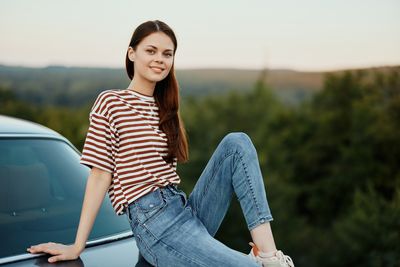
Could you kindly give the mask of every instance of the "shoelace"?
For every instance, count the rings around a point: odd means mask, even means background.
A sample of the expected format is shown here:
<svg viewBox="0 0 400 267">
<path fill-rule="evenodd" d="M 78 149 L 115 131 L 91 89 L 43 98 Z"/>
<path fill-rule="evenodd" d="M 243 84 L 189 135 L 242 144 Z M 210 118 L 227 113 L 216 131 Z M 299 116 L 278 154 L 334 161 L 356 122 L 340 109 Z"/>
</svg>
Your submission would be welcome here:
<svg viewBox="0 0 400 267">
<path fill-rule="evenodd" d="M 280 250 L 278 250 L 275 255 L 275 256 L 279 261 L 280 265 L 285 266 L 294 267 L 294 265 L 293 261 L 290 256 L 284 255 L 284 253 Z M 257 246 L 252 242 L 249 242 L 249 244 L 253 249 L 254 256 L 250 254 L 251 257 L 256 260 L 257 258 L 256 254 L 257 255 L 259 251 Z"/>
<path fill-rule="evenodd" d="M 291 258 L 289 257 L 291 256 L 284 255 L 282 251 L 278 250 L 276 254 L 277 259 L 278 258 L 281 265 L 285 265 L 286 264 L 291 267 L 294 267 L 294 264 Z"/>
</svg>

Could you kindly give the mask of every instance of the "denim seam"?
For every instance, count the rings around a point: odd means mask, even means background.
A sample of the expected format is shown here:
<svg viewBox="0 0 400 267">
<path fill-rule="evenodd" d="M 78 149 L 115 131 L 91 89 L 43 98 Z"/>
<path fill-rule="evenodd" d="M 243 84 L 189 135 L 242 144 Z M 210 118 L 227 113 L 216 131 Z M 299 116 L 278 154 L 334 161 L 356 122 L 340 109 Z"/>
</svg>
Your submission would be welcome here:
<svg viewBox="0 0 400 267">
<path fill-rule="evenodd" d="M 235 153 L 234 151 L 227 151 L 224 156 L 222 160 L 221 160 L 217 163 L 217 167 L 215 171 L 213 172 L 212 176 L 208 181 L 208 182 L 205 186 L 204 190 L 201 196 L 201 200 L 205 198 L 204 197 L 208 192 L 208 190 L 209 186 L 214 179 L 216 174 L 222 165 L 222 162 L 226 160 L 229 157 Z M 200 200 L 196 207 L 195 213 L 197 214 L 198 209 L 199 211 Z"/>
<path fill-rule="evenodd" d="M 213 180 L 215 176 L 219 169 L 222 165 L 221 163 L 231 156 L 235 154 L 238 154 L 244 170 L 246 177 L 247 183 L 250 189 L 252 198 L 256 208 L 257 212 L 257 216 L 260 217 L 261 215 L 260 207 L 259 206 L 256 197 L 255 198 L 253 187 L 247 171 L 247 166 L 244 162 L 242 153 L 237 150 L 233 151 L 227 151 L 224 156 L 223 159 L 218 162 L 217 167 L 215 173 L 214 171 L 212 176 L 208 181 L 208 182 L 205 186 L 205 188 L 203 194 L 202 193 L 201 198 L 202 200 L 208 191 L 209 185 Z M 196 212 L 199 208 L 200 202 L 196 207 Z"/>
<path fill-rule="evenodd" d="M 132 223 L 132 219 L 131 214 L 129 208 L 129 206 L 127 206 L 126 209 L 126 214 L 128 218 L 129 223 L 131 224 Z"/>
<path fill-rule="evenodd" d="M 158 266 L 158 262 L 156 257 L 155 256 L 151 251 L 149 247 L 146 242 L 144 242 L 140 235 L 138 235 L 134 238 L 137 238 L 143 245 L 147 251 L 148 253 L 153 259 L 155 263 L 155 266 Z"/>
<path fill-rule="evenodd" d="M 249 228 L 260 222 L 262 218 L 260 220 L 261 214 L 260 207 L 255 196 L 253 186 L 251 182 L 251 180 L 247 171 L 247 166 L 244 161 L 243 159 L 243 155 L 240 151 L 236 150 L 234 151 L 227 151 L 224 156 L 222 160 L 220 160 L 217 164 L 216 171 L 213 172 L 213 174 L 206 185 L 203 194 L 201 195 L 201 199 L 205 198 L 204 197 L 208 192 L 209 184 L 213 181 L 216 174 L 224 161 L 230 157 L 235 154 L 238 154 L 239 156 L 240 161 L 243 167 L 245 175 L 246 175 L 247 184 L 249 187 L 251 194 L 251 196 L 255 205 L 257 212 L 257 216 L 259 217 L 256 221 L 249 224 L 248 226 Z M 200 203 L 197 204 L 195 214 L 196 213 L 197 215 L 196 211 L 200 209 L 199 208 Z M 269 215 L 264 219 L 269 220 L 266 218 L 268 218 L 272 217 Z"/>
<path fill-rule="evenodd" d="M 251 231 L 253 229 L 257 226 L 267 221 L 272 221 L 273 219 L 272 215 L 268 215 L 264 216 L 260 218 L 259 218 L 253 222 L 248 225 L 248 229 Z"/>
<path fill-rule="evenodd" d="M 143 226 L 148 233 L 153 237 L 155 241 L 157 241 L 161 244 L 170 249 L 183 259 L 191 263 L 195 263 L 201 266 L 208 267 L 206 266 L 201 264 L 190 258 L 189 258 L 171 246 L 165 243 L 162 239 L 157 237 L 149 230 L 145 224 L 143 224 Z"/>
<path fill-rule="evenodd" d="M 156 211 L 157 212 L 150 216 L 149 218 L 145 216 L 145 220 L 142 222 L 139 223 L 144 227 L 151 233 L 153 237 L 157 239 L 157 238 L 150 230 L 147 226 L 146 224 L 147 224 L 151 223 L 155 218 L 156 220 L 157 215 L 161 213 L 163 210 L 167 208 L 168 204 L 169 203 L 165 203 L 163 207 Z"/>
<path fill-rule="evenodd" d="M 186 256 L 182 253 L 177 250 L 160 239 L 157 240 L 162 244 L 162 245 L 171 250 L 179 257 L 184 260 L 190 263 L 194 263 L 200 266 L 202 266 L 207 267 L 207 266 L 200 263 L 193 259 Z"/>
<path fill-rule="evenodd" d="M 243 156 L 241 152 L 237 151 L 235 152 L 240 155 L 239 156 L 239 157 L 242 164 L 244 168 L 245 176 L 246 174 L 246 179 L 250 189 L 252 198 L 256 208 L 258 217 L 262 216 L 261 215 L 261 213 L 259 205 L 255 196 L 253 186 L 249 177 L 247 170 L 247 166 L 243 160 Z"/>
<path fill-rule="evenodd" d="M 150 231 L 147 227 L 146 224 L 147 224 L 153 221 L 157 216 L 160 213 L 167 208 L 168 204 L 168 203 L 164 197 L 163 196 L 162 192 L 160 191 L 161 196 L 162 204 L 154 214 L 152 214 L 149 218 L 147 215 L 143 214 L 144 220 L 142 221 L 138 218 L 139 223 L 143 225 L 144 227 Z M 137 202 L 133 202 L 135 206 L 135 207 L 138 211 L 137 212 L 145 213 L 147 212 L 143 210 Z M 156 238 L 154 235 L 153 236 Z"/>
</svg>

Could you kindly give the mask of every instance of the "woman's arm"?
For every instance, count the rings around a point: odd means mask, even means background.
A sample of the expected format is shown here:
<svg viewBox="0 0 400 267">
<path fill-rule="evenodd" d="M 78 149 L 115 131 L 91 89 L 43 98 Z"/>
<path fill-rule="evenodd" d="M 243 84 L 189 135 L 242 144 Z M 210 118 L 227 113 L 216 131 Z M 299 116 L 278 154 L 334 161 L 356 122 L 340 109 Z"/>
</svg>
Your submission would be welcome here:
<svg viewBox="0 0 400 267">
<path fill-rule="evenodd" d="M 45 252 L 56 256 L 48 258 L 48 262 L 54 262 L 62 260 L 70 260 L 78 258 L 84 249 L 87 240 L 92 228 L 98 212 L 107 191 L 111 183 L 111 173 L 107 172 L 93 166 L 89 175 L 86 187 L 79 224 L 74 245 L 69 245 L 69 246 L 52 242 L 35 245 L 27 249 L 28 252 L 33 253 L 40 253 Z"/>
</svg>

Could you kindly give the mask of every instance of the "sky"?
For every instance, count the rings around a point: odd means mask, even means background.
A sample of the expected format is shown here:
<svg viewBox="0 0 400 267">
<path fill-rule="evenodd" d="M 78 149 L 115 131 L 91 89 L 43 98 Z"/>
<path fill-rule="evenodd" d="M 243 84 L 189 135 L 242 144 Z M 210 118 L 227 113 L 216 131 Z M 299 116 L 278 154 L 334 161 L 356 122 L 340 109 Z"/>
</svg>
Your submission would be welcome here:
<svg viewBox="0 0 400 267">
<path fill-rule="evenodd" d="M 0 64 L 16 66 L 41 67 L 52 65 L 94 67 L 124 68 L 125 54 L 134 29 L 144 21 L 158 19 L 168 24 L 174 31 L 178 40 L 178 48 L 175 57 L 175 69 L 197 68 L 276 69 L 290 69 L 302 71 L 320 71 L 393 65 L 400 65 L 400 0 L 299 0 L 205 0 L 199 1 L 179 0 L 22 0 L 0 0 Z"/>
</svg>

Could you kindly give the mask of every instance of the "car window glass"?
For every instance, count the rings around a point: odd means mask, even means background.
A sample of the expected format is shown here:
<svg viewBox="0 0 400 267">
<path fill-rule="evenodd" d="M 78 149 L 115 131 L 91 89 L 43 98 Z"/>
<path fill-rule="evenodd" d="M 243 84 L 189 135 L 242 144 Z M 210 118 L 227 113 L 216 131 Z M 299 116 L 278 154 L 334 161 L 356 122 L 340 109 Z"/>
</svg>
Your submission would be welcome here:
<svg viewBox="0 0 400 267">
<path fill-rule="evenodd" d="M 74 242 L 80 215 L 86 182 L 90 169 L 79 163 L 80 155 L 65 142 L 53 139 L 31 139 L 0 139 L 0 237 L 1 241 L 0 250 L 0 257 L 11 256 L 26 253 L 26 248 L 33 244 L 52 241 L 68 244 Z M 89 240 L 105 237 L 122 232 L 130 230 L 126 216 L 117 216 L 114 211 L 107 196 L 104 201 L 98 215 L 91 233 Z"/>
</svg>

